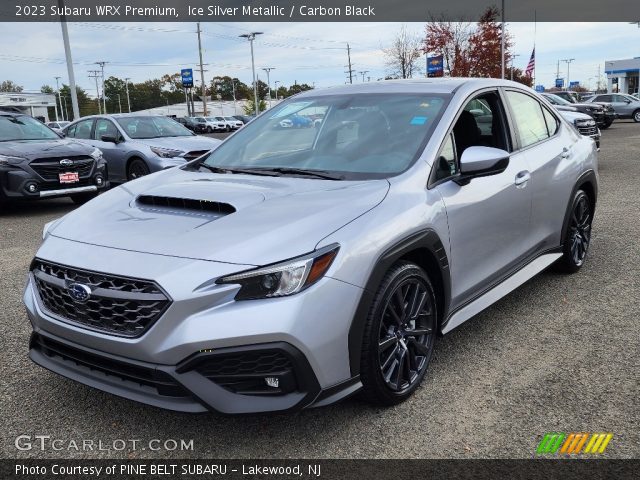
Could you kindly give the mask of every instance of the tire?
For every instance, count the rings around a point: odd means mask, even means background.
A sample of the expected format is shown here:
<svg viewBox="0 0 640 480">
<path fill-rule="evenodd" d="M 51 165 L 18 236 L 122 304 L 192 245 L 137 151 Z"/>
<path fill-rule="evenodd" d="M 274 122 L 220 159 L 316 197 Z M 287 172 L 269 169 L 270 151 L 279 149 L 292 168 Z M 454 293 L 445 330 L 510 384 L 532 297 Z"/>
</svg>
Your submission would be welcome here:
<svg viewBox="0 0 640 480">
<path fill-rule="evenodd" d="M 575 273 L 581 269 L 586 259 L 591 238 L 592 223 L 594 210 L 589 198 L 585 191 L 578 189 L 573 198 L 569 214 L 569 218 L 564 235 L 563 255 L 558 261 L 556 265 L 558 270 L 564 273 Z"/>
<path fill-rule="evenodd" d="M 607 120 L 603 125 L 599 127 L 601 130 L 605 130 L 609 128 L 612 125 L 613 121 L 614 120 Z"/>
<path fill-rule="evenodd" d="M 209 134 L 214 132 L 215 131 L 211 128 L 213 127 L 208 126 L 206 130 L 207 134 L 208 132 Z"/>
<path fill-rule="evenodd" d="M 71 200 L 77 205 L 82 205 L 86 203 L 94 198 L 98 196 L 98 192 L 93 192 L 89 193 L 75 194 L 70 196 Z"/>
<path fill-rule="evenodd" d="M 413 263 L 402 261 L 392 266 L 383 279 L 374 299 L 366 320 L 361 357 L 361 380 L 363 384 L 362 397 L 368 402 L 380 405 L 391 406 L 406 400 L 419 386 L 426 372 L 435 345 L 437 324 L 437 304 L 433 288 L 427 275 L 423 269 Z"/>
<path fill-rule="evenodd" d="M 227 125 L 226 128 L 226 132 L 229 132 L 231 129 L 229 125 Z"/>
<path fill-rule="evenodd" d="M 135 159 L 131 160 L 127 168 L 127 179 L 130 181 L 141 177 L 146 175 L 150 173 L 149 169 L 146 163 L 142 159 L 138 158 L 133 158 Z"/>
<path fill-rule="evenodd" d="M 640 109 L 639 109 L 634 112 L 633 111 L 632 117 L 635 123 L 640 123 Z"/>
</svg>

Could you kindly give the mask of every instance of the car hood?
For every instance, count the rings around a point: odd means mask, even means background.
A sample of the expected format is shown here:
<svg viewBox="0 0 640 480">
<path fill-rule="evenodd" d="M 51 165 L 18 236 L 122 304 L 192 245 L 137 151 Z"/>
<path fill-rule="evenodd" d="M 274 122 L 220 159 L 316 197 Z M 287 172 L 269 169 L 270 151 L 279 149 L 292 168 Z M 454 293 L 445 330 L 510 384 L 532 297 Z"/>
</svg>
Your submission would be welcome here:
<svg viewBox="0 0 640 480">
<path fill-rule="evenodd" d="M 166 137 L 146 139 L 135 139 L 135 141 L 151 147 L 156 147 L 182 150 L 186 152 L 192 151 L 211 150 L 216 148 L 221 142 L 221 140 L 195 135 L 196 136 L 172 137 Z"/>
<path fill-rule="evenodd" d="M 53 139 L 51 140 L 42 140 L 20 141 L 0 142 L 0 154 L 5 155 L 23 157 L 31 160 L 38 158 L 69 156 L 88 155 L 93 152 L 94 148 L 73 140 L 65 139 Z"/>
<path fill-rule="evenodd" d="M 561 114 L 564 118 L 573 123 L 574 120 L 593 120 L 592 117 L 586 114 L 579 112 L 566 111 L 562 111 Z"/>
<path fill-rule="evenodd" d="M 596 103 L 572 103 L 572 106 L 578 108 L 582 109 L 591 108 L 602 106 Z"/>
<path fill-rule="evenodd" d="M 172 169 L 153 174 L 109 191 L 67 215 L 49 230 L 49 234 L 65 239 L 119 249 L 188 258 L 249 265 L 265 265 L 307 253 L 314 250 L 319 241 L 382 202 L 389 189 L 388 180 L 337 181 L 291 177 L 272 177 L 237 174 L 214 174 Z M 202 204 L 207 205 L 222 205 L 224 213 L 205 212 L 188 207 Z M 156 206 L 141 203 L 145 197 L 155 199 Z M 167 204 L 177 207 L 160 206 Z"/>
</svg>

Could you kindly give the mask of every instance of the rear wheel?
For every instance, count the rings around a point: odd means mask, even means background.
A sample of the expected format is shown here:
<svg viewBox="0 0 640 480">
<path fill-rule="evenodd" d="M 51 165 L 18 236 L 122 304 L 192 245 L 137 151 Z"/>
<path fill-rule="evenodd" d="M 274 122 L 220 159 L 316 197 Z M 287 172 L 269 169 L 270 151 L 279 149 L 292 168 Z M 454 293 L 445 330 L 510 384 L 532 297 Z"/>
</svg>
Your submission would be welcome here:
<svg viewBox="0 0 640 480">
<path fill-rule="evenodd" d="M 146 175 L 150 173 L 149 169 L 146 163 L 142 159 L 136 158 L 129 163 L 127 170 L 127 180 L 133 180 L 139 178 Z"/>
<path fill-rule="evenodd" d="M 433 288 L 425 271 L 415 264 L 402 261 L 393 266 L 385 276 L 375 298 L 366 322 L 363 343 L 361 362 L 361 378 L 363 385 L 363 395 L 366 400 L 380 405 L 393 405 L 404 401 L 417 389 L 425 374 L 432 354 L 436 338 L 437 317 L 436 302 Z"/>
<path fill-rule="evenodd" d="M 602 124 L 599 128 L 602 130 L 608 129 L 612 124 L 613 122 L 613 120 L 606 120 L 603 125 Z"/>
<path fill-rule="evenodd" d="M 635 111 L 632 116 L 633 119 L 636 123 L 640 123 L 640 109 L 639 109 Z"/>
<path fill-rule="evenodd" d="M 560 270 L 566 273 L 575 273 L 582 267 L 586 259 L 591 237 L 591 230 L 593 215 L 593 208 L 590 200 L 587 194 L 582 190 L 578 190 L 575 195 L 571 207 L 569 220 L 564 235 L 563 255 L 558 261 L 557 265 Z"/>
</svg>

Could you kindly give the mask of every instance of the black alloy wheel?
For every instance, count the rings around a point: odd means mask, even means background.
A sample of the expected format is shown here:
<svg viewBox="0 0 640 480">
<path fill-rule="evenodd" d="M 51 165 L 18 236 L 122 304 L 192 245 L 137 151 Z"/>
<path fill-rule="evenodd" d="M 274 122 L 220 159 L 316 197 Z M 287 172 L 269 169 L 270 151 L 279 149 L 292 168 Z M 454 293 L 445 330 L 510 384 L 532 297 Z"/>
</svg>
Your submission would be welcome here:
<svg viewBox="0 0 640 480">
<path fill-rule="evenodd" d="M 366 399 L 378 404 L 391 405 L 399 403 L 409 397 L 422 381 L 432 354 L 436 338 L 437 314 L 435 295 L 428 277 L 420 267 L 410 262 L 400 262 L 387 273 L 377 294 L 365 330 L 361 374 L 364 387 L 363 393 Z"/>
<path fill-rule="evenodd" d="M 585 262 L 591 239 L 592 227 L 593 211 L 589 197 L 583 190 L 578 190 L 575 194 L 571 209 L 563 247 L 563 257 L 559 260 L 559 265 L 564 272 L 571 273 L 577 272 L 582 267 Z"/>
<path fill-rule="evenodd" d="M 128 180 L 134 180 L 149 174 L 150 172 L 148 167 L 142 159 L 136 158 L 131 161 L 128 167 L 127 172 L 127 176 Z"/>
</svg>

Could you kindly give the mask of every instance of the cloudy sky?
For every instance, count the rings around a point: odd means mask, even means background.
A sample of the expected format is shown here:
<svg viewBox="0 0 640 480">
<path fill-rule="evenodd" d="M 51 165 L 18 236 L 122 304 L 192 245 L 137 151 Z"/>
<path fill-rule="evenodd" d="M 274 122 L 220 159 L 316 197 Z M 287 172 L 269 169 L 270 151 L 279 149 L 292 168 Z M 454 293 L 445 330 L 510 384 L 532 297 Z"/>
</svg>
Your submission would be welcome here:
<svg viewBox="0 0 640 480">
<path fill-rule="evenodd" d="M 271 83 L 277 80 L 286 85 L 296 82 L 323 87 L 345 83 L 347 58 L 346 43 L 351 44 L 353 69 L 358 73 L 357 81 L 362 81 L 362 71 L 373 80 L 383 77 L 386 72 L 381 48 L 388 46 L 401 24 L 388 23 L 203 23 L 203 45 L 206 80 L 216 75 L 232 75 L 249 84 L 251 80 L 251 62 L 248 42 L 238 36 L 249 31 L 265 32 L 255 42 L 256 67 L 276 67 L 271 73 Z M 86 71 L 98 68 L 92 62 L 107 61 L 105 76 L 129 77 L 135 82 L 179 71 L 180 67 L 195 67 L 198 58 L 196 24 L 187 23 L 69 23 L 69 30 L 77 83 L 93 95 L 96 86 Z M 604 71 L 605 61 L 640 56 L 640 27 L 626 23 L 538 23 L 534 36 L 534 23 L 511 23 L 507 25 L 515 41 L 516 66 L 525 69 L 535 41 L 537 56 L 536 82 L 549 86 L 553 84 L 558 59 L 576 58 L 571 65 L 570 78 L 593 88 L 597 81 L 598 71 Z M 43 84 L 55 85 L 54 76 L 60 76 L 66 84 L 67 79 L 60 25 L 56 23 L 2 23 L 0 27 L 0 80 L 11 79 L 29 91 L 38 90 Z M 424 33 L 424 23 L 405 24 L 410 31 L 420 34 Z M 561 77 L 566 77 L 566 63 L 560 63 Z M 259 69 L 259 77 L 266 81 L 266 74 Z M 419 61 L 424 69 L 424 58 Z"/>
</svg>

